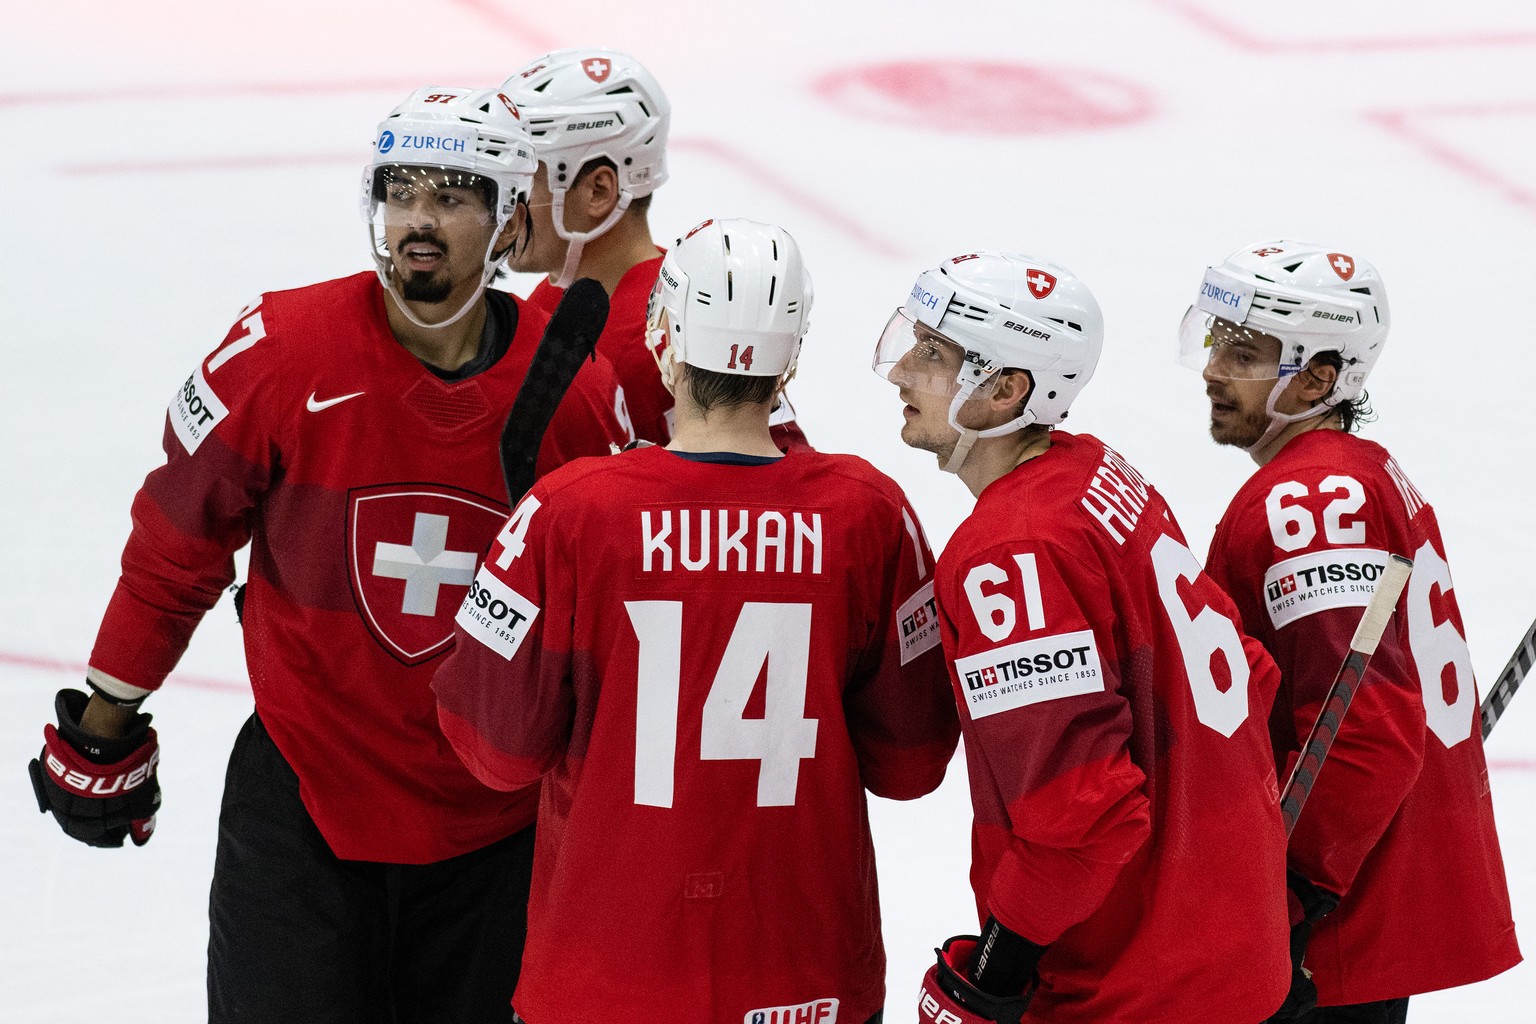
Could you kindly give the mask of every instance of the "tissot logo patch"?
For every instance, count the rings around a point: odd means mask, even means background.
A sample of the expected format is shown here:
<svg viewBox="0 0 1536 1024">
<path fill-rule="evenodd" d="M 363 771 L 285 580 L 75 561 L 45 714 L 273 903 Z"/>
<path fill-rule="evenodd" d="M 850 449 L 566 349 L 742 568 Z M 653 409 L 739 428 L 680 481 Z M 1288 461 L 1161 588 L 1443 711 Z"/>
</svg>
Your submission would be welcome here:
<svg viewBox="0 0 1536 1024">
<path fill-rule="evenodd" d="M 1102 691 L 1105 686 L 1095 639 L 1090 629 L 1073 633 L 1039 638 L 1009 645 L 957 660 L 955 667 L 972 719 L 977 719 L 1020 707 L 1066 697 Z"/>
<path fill-rule="evenodd" d="M 433 484 L 397 484 L 355 489 L 349 493 L 347 536 L 348 568 L 357 606 L 371 633 L 395 658 L 411 666 L 444 652 L 453 642 L 453 616 L 473 580 L 479 561 L 507 516 L 505 507 L 477 494 Z"/>
<path fill-rule="evenodd" d="M 905 665 L 915 658 L 936 646 L 940 640 L 933 580 L 930 580 L 898 608 L 897 623 L 901 654 L 901 664 Z"/>
<path fill-rule="evenodd" d="M 173 396 L 168 411 L 173 430 L 187 452 L 193 454 L 211 431 L 228 414 L 228 410 L 208 384 L 205 377 L 201 363 Z"/>
<path fill-rule="evenodd" d="M 750 1010 L 744 1015 L 743 1024 L 837 1024 L 839 1003 L 838 998 L 824 998 L 799 1004 Z"/>
<path fill-rule="evenodd" d="M 528 634 L 541 609 L 503 583 L 483 567 L 471 584 L 455 620 L 466 632 L 505 659 L 511 660 Z"/>
<path fill-rule="evenodd" d="M 1376 583 L 1388 560 L 1386 552 L 1377 549 L 1355 548 L 1337 548 L 1306 554 L 1277 563 L 1267 571 L 1264 586 L 1266 603 L 1272 623 L 1277 629 L 1306 616 L 1322 610 L 1345 607 L 1365 607 L 1376 590 Z"/>
</svg>

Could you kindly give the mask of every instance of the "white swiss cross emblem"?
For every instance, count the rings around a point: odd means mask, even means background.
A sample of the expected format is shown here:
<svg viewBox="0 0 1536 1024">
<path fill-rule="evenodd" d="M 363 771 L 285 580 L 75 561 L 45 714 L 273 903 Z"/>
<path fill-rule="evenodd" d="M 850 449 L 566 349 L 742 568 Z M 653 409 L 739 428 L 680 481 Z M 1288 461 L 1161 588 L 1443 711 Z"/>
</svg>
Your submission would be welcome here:
<svg viewBox="0 0 1536 1024">
<path fill-rule="evenodd" d="M 1355 264 L 1351 257 L 1340 253 L 1330 253 L 1328 257 L 1330 265 L 1342 280 L 1349 281 L 1355 272 Z"/>
<path fill-rule="evenodd" d="M 348 566 L 356 604 L 371 633 L 396 659 L 413 666 L 447 650 L 453 639 L 453 618 L 475 574 L 481 557 L 508 514 L 504 506 L 479 495 L 442 486 L 402 484 L 352 490 L 348 501 Z"/>
<path fill-rule="evenodd" d="M 582 68 L 590 79 L 596 83 L 601 84 L 607 80 L 611 71 L 611 62 L 607 59 L 594 57 L 582 62 Z"/>
<path fill-rule="evenodd" d="M 1044 299 L 1053 291 L 1057 283 L 1056 277 L 1042 270 L 1032 269 L 1027 275 L 1026 280 L 1029 291 L 1037 299 Z"/>
</svg>

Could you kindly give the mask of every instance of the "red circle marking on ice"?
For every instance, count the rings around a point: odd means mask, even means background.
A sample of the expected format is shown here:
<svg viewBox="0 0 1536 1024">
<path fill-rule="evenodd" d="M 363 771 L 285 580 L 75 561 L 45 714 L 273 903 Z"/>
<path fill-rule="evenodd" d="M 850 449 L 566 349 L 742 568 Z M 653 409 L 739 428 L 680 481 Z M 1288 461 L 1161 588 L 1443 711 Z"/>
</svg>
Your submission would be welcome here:
<svg viewBox="0 0 1536 1024">
<path fill-rule="evenodd" d="M 1131 123 L 1148 117 L 1154 108 L 1149 92 L 1139 85 L 1094 72 L 1064 68 L 1047 68 L 1005 63 L 912 61 L 870 65 L 834 72 L 819 79 L 812 87 L 822 98 L 855 114 L 875 119 L 911 122 L 913 113 L 924 116 L 932 127 L 958 132 L 1015 135 L 1099 129 Z"/>
</svg>

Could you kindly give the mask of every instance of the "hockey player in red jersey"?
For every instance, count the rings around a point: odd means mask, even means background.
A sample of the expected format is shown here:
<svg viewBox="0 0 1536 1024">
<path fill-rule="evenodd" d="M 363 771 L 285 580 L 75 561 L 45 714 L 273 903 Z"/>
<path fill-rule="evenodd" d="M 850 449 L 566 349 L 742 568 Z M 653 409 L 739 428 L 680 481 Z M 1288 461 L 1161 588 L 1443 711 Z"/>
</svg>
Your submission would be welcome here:
<svg viewBox="0 0 1536 1024">
<path fill-rule="evenodd" d="M 544 776 L 527 951 L 514 1004 L 529 1024 L 867 1022 L 882 1009 L 885 961 L 864 790 L 896 799 L 916 798 L 938 786 L 959 736 L 934 622 L 932 553 L 900 488 L 861 459 L 810 451 L 781 454 L 769 436 L 769 406 L 796 360 L 812 299 L 794 239 L 780 229 L 746 220 L 702 224 L 666 256 L 652 302 L 651 328 L 678 411 L 672 442 L 568 466 L 539 482 L 517 508 L 492 548 L 458 616 L 459 644 L 434 679 L 443 729 L 472 770 L 488 784 L 516 791 Z"/>
<path fill-rule="evenodd" d="M 1311 244 L 1281 241 L 1243 249 L 1208 271 L 1181 330 L 1181 359 L 1204 372 L 1214 440 L 1246 450 L 1261 468 L 1234 497 L 1212 541 L 1207 571 L 1233 595 L 1247 631 L 1264 643 L 1279 665 L 1283 680 L 1269 723 L 1279 770 L 1287 772 L 1315 719 L 1388 554 L 1413 558 L 1415 570 L 1290 838 L 1289 859 L 1296 955 L 1293 990 L 1279 1019 L 1370 1024 L 1404 1021 L 1408 996 L 1489 978 L 1519 961 L 1492 810 L 1470 657 L 1435 513 L 1385 449 L 1352 433 L 1368 413 L 1362 388 L 1387 339 L 1388 309 L 1382 281 L 1374 267 L 1352 255 Z"/>
<path fill-rule="evenodd" d="M 877 345 L 875 369 L 901 389 L 905 443 L 934 453 L 977 497 L 976 508 L 947 544 L 935 576 L 941 634 L 962 721 L 974 809 L 972 878 L 982 932 L 948 940 L 919 992 L 918 1019 L 926 1024 L 1035 1021 L 1057 1024 L 1256 1024 L 1281 1004 L 1287 988 L 1283 831 L 1264 717 L 1279 679 L 1259 644 L 1240 633 L 1233 603 L 1202 571 L 1163 499 L 1124 458 L 1092 436 L 1054 430 L 1094 371 L 1104 336 L 1099 306 L 1082 282 L 1062 266 L 1022 255 L 974 251 L 923 273 Z"/>
<path fill-rule="evenodd" d="M 121 578 L 100 628 L 87 676 L 93 695 L 64 690 L 41 760 L 31 764 L 41 803 L 71 836 L 98 847 L 147 842 L 158 803 L 156 736 L 138 707 L 175 666 L 199 620 L 234 578 L 234 551 L 252 545 L 243 629 L 256 711 L 237 739 L 227 775 L 210 906 L 209 1019 L 214 1022 L 505 1021 L 521 946 L 537 794 L 490 791 L 463 768 L 438 730 L 429 676 L 453 642 L 452 614 L 508 510 L 497 453 L 499 434 L 548 318 L 512 297 L 484 287 L 522 231 L 535 160 L 514 108 L 498 91 L 433 88 L 417 91 L 381 123 L 362 191 L 378 270 L 260 298 L 174 394 L 164 435 L 167 463 L 150 474 L 136 498 Z M 617 381 L 602 363 L 585 367 L 556 413 L 538 457 L 544 469 L 625 439 L 613 414 Z"/>
<path fill-rule="evenodd" d="M 653 75 L 630 54 L 608 49 L 585 48 L 556 51 L 533 60 L 509 77 L 502 87 L 522 111 L 541 164 L 531 197 L 530 243 L 513 256 L 509 269 L 546 275 L 527 300 L 551 314 L 571 281 L 584 276 L 598 280 L 611 295 L 610 315 L 597 347 L 619 373 L 635 434 L 642 439 L 665 445 L 670 437 L 673 401 L 646 342 L 646 306 L 664 255 L 652 238 L 648 218 L 652 195 L 668 178 L 666 151 L 671 118 L 670 103 Z M 808 448 L 791 406 L 781 395 L 772 415 L 773 436 L 780 450 Z"/>
</svg>

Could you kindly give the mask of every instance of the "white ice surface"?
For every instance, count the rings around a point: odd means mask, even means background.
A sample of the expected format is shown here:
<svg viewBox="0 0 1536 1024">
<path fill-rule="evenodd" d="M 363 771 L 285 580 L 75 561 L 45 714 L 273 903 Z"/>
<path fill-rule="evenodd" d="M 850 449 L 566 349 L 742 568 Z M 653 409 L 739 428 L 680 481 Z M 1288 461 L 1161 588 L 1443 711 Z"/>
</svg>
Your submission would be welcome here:
<svg viewBox="0 0 1536 1024">
<path fill-rule="evenodd" d="M 539 9 L 510 0 L 247 0 L 33 5 L 4 0 L 0 53 L 0 165 L 9 253 L 0 281 L 0 696 L 0 1021 L 33 1024 L 102 1018 L 176 1024 L 202 1019 L 206 895 L 224 756 L 251 704 L 229 605 L 213 610 L 154 710 L 164 743 L 165 810 L 147 848 L 96 852 L 68 841 L 37 811 L 22 767 L 37 751 L 56 687 L 75 682 L 115 579 L 133 491 L 156 463 L 165 401 L 250 298 L 368 267 L 355 193 L 374 123 L 417 84 L 488 85 L 552 46 L 606 44 L 637 52 L 664 82 L 674 103 L 672 181 L 656 197 L 651 223 L 664 242 L 711 214 L 780 221 L 799 238 L 818 286 L 813 326 L 792 395 L 817 446 L 863 453 L 907 486 L 938 546 L 970 507 L 964 488 L 898 442 L 899 406 L 867 366 L 875 335 L 919 269 L 972 247 L 1008 247 L 1047 255 L 1075 269 L 1101 298 L 1110 331 L 1104 359 L 1070 424 L 1118 446 L 1168 497 L 1197 551 L 1251 464 L 1207 441 L 1199 380 L 1172 362 L 1173 333 L 1204 265 L 1249 242 L 1284 236 L 1323 241 L 1375 261 L 1389 285 L 1395 320 L 1390 347 L 1370 384 L 1380 419 L 1367 433 L 1390 448 L 1440 514 L 1479 676 L 1491 680 L 1536 611 L 1529 303 L 1536 232 L 1536 8 L 1524 0 L 1305 0 L 1280 6 L 1201 0 L 835 4 L 614 3 Z M 972 925 L 964 778 L 958 761 L 938 794 L 909 805 L 874 802 L 890 964 L 891 1020 L 901 1021 L 934 942 Z M 1519 699 L 1487 747 L 1517 923 L 1536 913 L 1536 694 Z M 1536 974 L 1525 965 L 1485 984 L 1414 1000 L 1414 1022 L 1532 1021 Z M 858 68 L 900 61 L 936 63 L 942 85 L 895 94 L 851 83 Z"/>
</svg>

